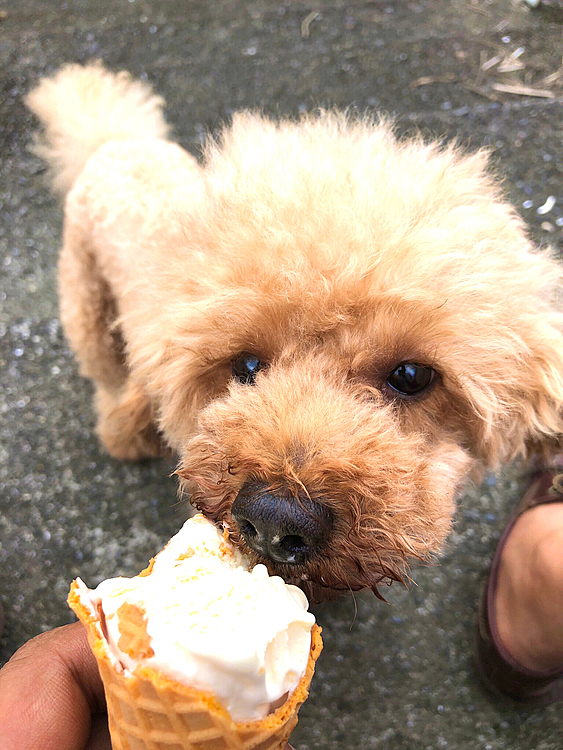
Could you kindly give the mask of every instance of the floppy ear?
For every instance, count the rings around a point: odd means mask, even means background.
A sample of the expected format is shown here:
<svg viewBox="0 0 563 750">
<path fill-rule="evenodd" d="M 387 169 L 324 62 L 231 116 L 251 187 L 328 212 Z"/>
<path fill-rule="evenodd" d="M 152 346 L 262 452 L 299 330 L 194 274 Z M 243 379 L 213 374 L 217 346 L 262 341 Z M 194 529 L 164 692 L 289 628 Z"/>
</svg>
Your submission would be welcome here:
<svg viewBox="0 0 563 750">
<path fill-rule="evenodd" d="M 532 455 L 539 454 L 546 458 L 561 449 L 563 445 L 563 338 L 561 314 L 554 311 L 552 315 L 539 316 L 526 333 L 529 352 L 522 374 L 523 394 L 523 401 L 520 407 L 520 419 L 522 434 L 518 443 L 512 448 L 512 454 Z"/>
<path fill-rule="evenodd" d="M 487 332 L 488 342 L 481 341 L 482 351 L 487 362 L 468 390 L 469 399 L 482 424 L 479 453 L 487 465 L 492 466 L 508 461 L 519 455 L 527 457 L 533 454 L 551 455 L 563 448 L 563 267 L 547 252 L 525 253 L 527 263 L 522 264 L 523 256 L 519 258 L 515 268 L 507 269 L 505 283 L 505 297 L 502 314 L 498 314 Z M 526 272 L 527 265 L 527 283 L 522 285 L 522 274 Z M 484 344 L 492 350 L 484 355 Z"/>
</svg>

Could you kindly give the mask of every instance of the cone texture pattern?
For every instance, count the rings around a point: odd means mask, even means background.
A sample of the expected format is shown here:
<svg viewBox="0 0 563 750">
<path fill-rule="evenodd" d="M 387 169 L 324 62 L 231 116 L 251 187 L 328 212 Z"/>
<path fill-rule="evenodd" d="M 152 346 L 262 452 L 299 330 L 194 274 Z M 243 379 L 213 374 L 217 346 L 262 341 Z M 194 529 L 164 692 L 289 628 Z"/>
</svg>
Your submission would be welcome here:
<svg viewBox="0 0 563 750">
<path fill-rule="evenodd" d="M 76 582 L 71 587 L 68 603 L 86 627 L 90 646 L 97 660 L 105 691 L 113 750 L 283 750 L 297 722 L 298 711 L 306 699 L 317 659 L 322 649 L 320 627 L 314 625 L 307 669 L 297 687 L 283 705 L 263 719 L 246 722 L 234 722 L 226 710 L 212 694 L 183 685 L 151 668 L 138 666 L 133 675 L 127 676 L 118 670 L 110 655 L 100 619 L 81 603 Z"/>
</svg>

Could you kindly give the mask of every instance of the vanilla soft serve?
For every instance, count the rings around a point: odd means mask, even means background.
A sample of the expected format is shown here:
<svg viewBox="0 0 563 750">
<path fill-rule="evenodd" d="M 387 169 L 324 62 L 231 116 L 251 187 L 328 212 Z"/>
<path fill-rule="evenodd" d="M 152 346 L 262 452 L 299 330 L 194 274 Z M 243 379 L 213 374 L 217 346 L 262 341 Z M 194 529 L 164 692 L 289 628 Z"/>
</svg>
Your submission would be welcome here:
<svg viewBox="0 0 563 750">
<path fill-rule="evenodd" d="M 294 690 L 306 670 L 311 644 L 311 630 L 316 618 L 307 611 L 308 603 L 303 591 L 275 576 L 270 576 L 265 566 L 257 565 L 250 571 L 242 554 L 224 540 L 219 531 L 199 514 L 188 521 L 155 559 L 147 571 L 137 577 L 108 579 L 91 591 L 80 580 L 78 591 L 83 604 L 93 610 L 102 613 L 110 650 L 117 663 L 127 672 L 133 673 L 139 663 L 157 669 L 181 683 L 214 693 L 236 722 L 265 717 L 272 706 Z M 133 605 L 142 615 L 147 636 L 147 648 L 141 657 L 125 648 L 120 620 L 124 605 Z"/>
</svg>

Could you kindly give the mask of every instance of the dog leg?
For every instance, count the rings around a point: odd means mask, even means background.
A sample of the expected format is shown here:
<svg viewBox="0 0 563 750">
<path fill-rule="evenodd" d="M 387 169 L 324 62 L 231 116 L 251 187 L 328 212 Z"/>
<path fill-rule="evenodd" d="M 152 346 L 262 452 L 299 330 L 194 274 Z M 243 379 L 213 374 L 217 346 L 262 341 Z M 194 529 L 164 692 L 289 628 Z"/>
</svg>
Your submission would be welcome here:
<svg viewBox="0 0 563 750">
<path fill-rule="evenodd" d="M 98 415 L 97 432 L 104 446 L 113 457 L 125 460 L 138 460 L 166 455 L 168 451 L 154 423 L 151 405 L 146 393 L 143 388 L 129 379 L 122 390 L 115 392 L 98 385 L 96 393 L 96 404 Z"/>
<path fill-rule="evenodd" d="M 123 387 L 127 378 L 124 347 L 119 330 L 115 325 L 118 312 L 109 285 L 99 272 L 94 255 L 89 246 L 89 241 L 79 229 L 70 225 L 65 230 L 65 238 L 59 261 L 59 289 L 61 318 L 66 335 L 78 359 L 81 374 L 94 380 L 97 384 L 113 390 Z"/>
<path fill-rule="evenodd" d="M 61 317 L 66 335 L 79 361 L 81 374 L 92 379 L 96 386 L 96 403 L 98 415 L 98 434 L 110 454 L 117 458 L 133 460 L 163 455 L 166 451 L 154 423 L 150 402 L 143 388 L 131 380 L 126 363 L 125 348 L 117 322 L 118 310 L 109 285 L 100 272 L 87 235 L 80 223 L 68 221 L 65 231 L 65 239 L 59 261 L 59 285 Z"/>
</svg>

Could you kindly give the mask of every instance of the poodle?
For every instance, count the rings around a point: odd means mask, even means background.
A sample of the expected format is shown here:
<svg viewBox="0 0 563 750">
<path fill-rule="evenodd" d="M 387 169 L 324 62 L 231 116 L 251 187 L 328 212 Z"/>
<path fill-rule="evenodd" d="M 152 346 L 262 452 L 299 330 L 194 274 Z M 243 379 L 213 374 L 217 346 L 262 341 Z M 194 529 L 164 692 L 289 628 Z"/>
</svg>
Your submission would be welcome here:
<svg viewBox="0 0 563 750">
<path fill-rule="evenodd" d="M 35 149 L 48 162 L 54 188 L 66 197 L 64 232 L 59 265 L 60 310 L 64 329 L 84 375 L 94 381 L 99 437 L 112 456 L 135 460 L 172 451 L 179 456 L 178 474 L 194 505 L 229 533 L 233 542 L 287 581 L 298 582 L 314 600 L 403 580 L 412 560 L 428 560 L 440 551 L 451 525 L 456 496 L 467 479 L 516 457 L 555 451 L 563 429 L 563 315 L 560 311 L 561 269 L 548 250 L 534 248 L 516 211 L 505 202 L 483 151 L 467 154 L 458 147 L 396 137 L 387 119 L 330 111 L 274 121 L 256 112 L 242 112 L 205 144 L 199 161 L 170 140 L 161 98 L 145 83 L 96 65 L 70 65 L 38 84 L 26 101 L 45 127 Z"/>
</svg>

